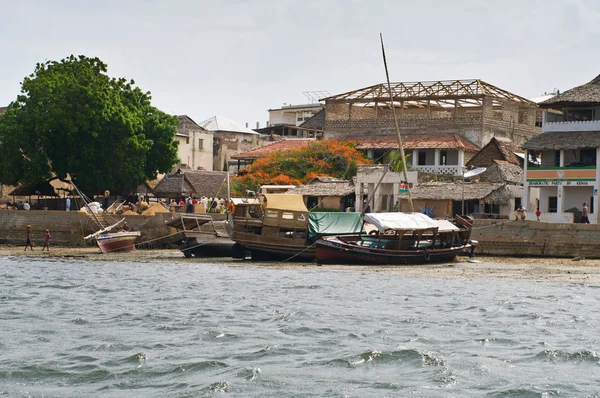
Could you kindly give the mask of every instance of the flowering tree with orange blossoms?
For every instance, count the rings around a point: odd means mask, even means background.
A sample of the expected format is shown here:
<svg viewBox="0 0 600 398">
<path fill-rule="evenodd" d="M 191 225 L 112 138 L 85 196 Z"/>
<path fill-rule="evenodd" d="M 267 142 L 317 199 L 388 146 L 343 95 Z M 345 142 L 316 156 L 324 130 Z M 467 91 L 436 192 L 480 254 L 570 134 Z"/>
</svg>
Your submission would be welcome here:
<svg viewBox="0 0 600 398">
<path fill-rule="evenodd" d="M 330 140 L 313 141 L 307 147 L 279 151 L 272 153 L 266 157 L 258 159 L 247 168 L 245 175 L 232 178 L 232 191 L 233 195 L 246 196 L 246 190 L 256 191 L 262 185 L 270 184 L 275 185 L 300 185 L 308 182 L 317 176 L 327 176 L 339 178 L 347 178 L 352 169 L 358 164 L 366 164 L 372 162 L 356 149 L 357 142 Z"/>
</svg>

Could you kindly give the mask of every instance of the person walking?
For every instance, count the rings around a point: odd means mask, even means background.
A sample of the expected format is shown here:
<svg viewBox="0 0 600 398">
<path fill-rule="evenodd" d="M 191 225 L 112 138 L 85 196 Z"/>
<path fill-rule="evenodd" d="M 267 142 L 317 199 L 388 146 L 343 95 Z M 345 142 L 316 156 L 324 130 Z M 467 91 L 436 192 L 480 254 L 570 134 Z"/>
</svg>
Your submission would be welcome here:
<svg viewBox="0 0 600 398">
<path fill-rule="evenodd" d="M 539 208 L 537 208 L 536 211 L 535 215 L 536 214 L 537 221 L 540 221 L 541 212 Z"/>
<path fill-rule="evenodd" d="M 26 228 L 26 245 L 24 251 L 26 251 L 28 247 L 33 251 L 33 243 L 31 239 L 31 235 L 32 227 L 31 225 L 27 225 Z"/>
<path fill-rule="evenodd" d="M 588 207 L 586 203 L 583 203 L 582 212 L 581 223 L 585 223 L 589 224 L 590 223 L 589 218 L 589 212 Z"/>
<path fill-rule="evenodd" d="M 70 211 L 71 204 L 71 200 L 68 196 L 66 199 L 65 205 L 66 207 L 66 211 Z"/>
<path fill-rule="evenodd" d="M 42 251 L 43 252 L 45 248 L 49 253 L 49 244 L 51 237 L 50 233 L 48 229 L 47 228 L 44 237 L 44 245 Z"/>
</svg>

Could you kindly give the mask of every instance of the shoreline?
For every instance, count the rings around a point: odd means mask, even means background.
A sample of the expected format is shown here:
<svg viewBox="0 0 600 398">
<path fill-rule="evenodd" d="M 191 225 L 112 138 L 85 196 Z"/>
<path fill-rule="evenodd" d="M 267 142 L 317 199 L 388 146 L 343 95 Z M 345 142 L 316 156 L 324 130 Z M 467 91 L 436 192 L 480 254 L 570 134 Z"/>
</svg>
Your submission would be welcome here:
<svg viewBox="0 0 600 398">
<path fill-rule="evenodd" d="M 225 258 L 196 258 L 186 259 L 178 249 L 154 250 L 141 249 L 131 253 L 102 254 L 97 247 L 51 247 L 49 252 L 42 252 L 40 246 L 34 247 L 34 251 L 24 251 L 22 246 L 0 245 L 0 256 L 13 256 L 26 258 L 81 259 L 92 261 L 167 262 L 185 263 L 202 265 L 203 263 L 220 264 L 230 266 L 288 268 L 307 268 L 317 270 L 357 271 L 362 272 L 381 272 L 392 275 L 428 276 L 433 277 L 493 278 L 570 283 L 589 285 L 600 285 L 600 260 L 580 258 L 518 257 L 502 257 L 478 256 L 472 261 L 465 257 L 459 257 L 456 262 L 426 265 L 394 266 L 355 266 L 333 265 L 319 266 L 315 263 L 255 262 Z"/>
</svg>

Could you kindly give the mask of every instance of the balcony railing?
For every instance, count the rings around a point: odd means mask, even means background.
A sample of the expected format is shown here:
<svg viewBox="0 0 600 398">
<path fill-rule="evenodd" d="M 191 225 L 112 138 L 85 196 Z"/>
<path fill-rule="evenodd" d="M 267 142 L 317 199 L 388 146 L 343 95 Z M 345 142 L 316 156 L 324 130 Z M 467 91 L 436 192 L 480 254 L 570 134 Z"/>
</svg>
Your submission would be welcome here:
<svg viewBox="0 0 600 398">
<path fill-rule="evenodd" d="M 568 132 L 591 131 L 600 131 L 600 120 L 593 120 L 589 121 L 573 121 L 551 122 L 547 122 L 543 124 L 542 129 L 542 133 L 549 132 Z"/>
<path fill-rule="evenodd" d="M 448 165 L 444 166 L 440 165 L 418 165 L 412 167 L 412 169 L 434 174 L 454 175 L 457 176 L 462 175 L 462 168 L 457 165 Z"/>
</svg>

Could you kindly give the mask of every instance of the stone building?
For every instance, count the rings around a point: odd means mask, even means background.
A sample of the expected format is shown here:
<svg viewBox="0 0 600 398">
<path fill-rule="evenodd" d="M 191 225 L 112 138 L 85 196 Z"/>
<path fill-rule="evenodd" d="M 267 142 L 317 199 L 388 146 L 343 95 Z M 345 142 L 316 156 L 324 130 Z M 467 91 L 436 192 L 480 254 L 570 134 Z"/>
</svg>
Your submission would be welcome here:
<svg viewBox="0 0 600 398">
<path fill-rule="evenodd" d="M 179 124 L 175 138 L 179 142 L 178 149 L 178 154 L 179 162 L 174 169 L 183 168 L 188 168 L 194 170 L 213 170 L 213 132 L 207 130 L 201 127 L 197 124 L 187 115 L 182 115 L 177 117 L 179 118 Z"/>
<path fill-rule="evenodd" d="M 341 139 L 396 135 L 394 116 L 394 111 L 402 135 L 447 135 L 458 134 L 481 149 L 492 137 L 502 137 L 509 138 L 518 146 L 541 132 L 537 122 L 538 118 L 537 106 L 534 102 L 494 86 L 481 80 L 475 79 L 442 81 L 391 83 L 393 103 L 390 102 L 390 94 L 387 84 L 380 84 L 324 98 L 326 116 L 324 138 L 336 138 Z"/>
<path fill-rule="evenodd" d="M 200 126 L 214 134 L 213 141 L 213 170 L 218 171 L 228 170 L 230 166 L 230 162 L 232 162 L 231 166 L 235 165 L 238 161 L 232 161 L 231 157 L 236 154 L 252 150 L 259 145 L 259 133 L 241 125 L 223 116 L 215 116 L 200 123 Z"/>
</svg>

